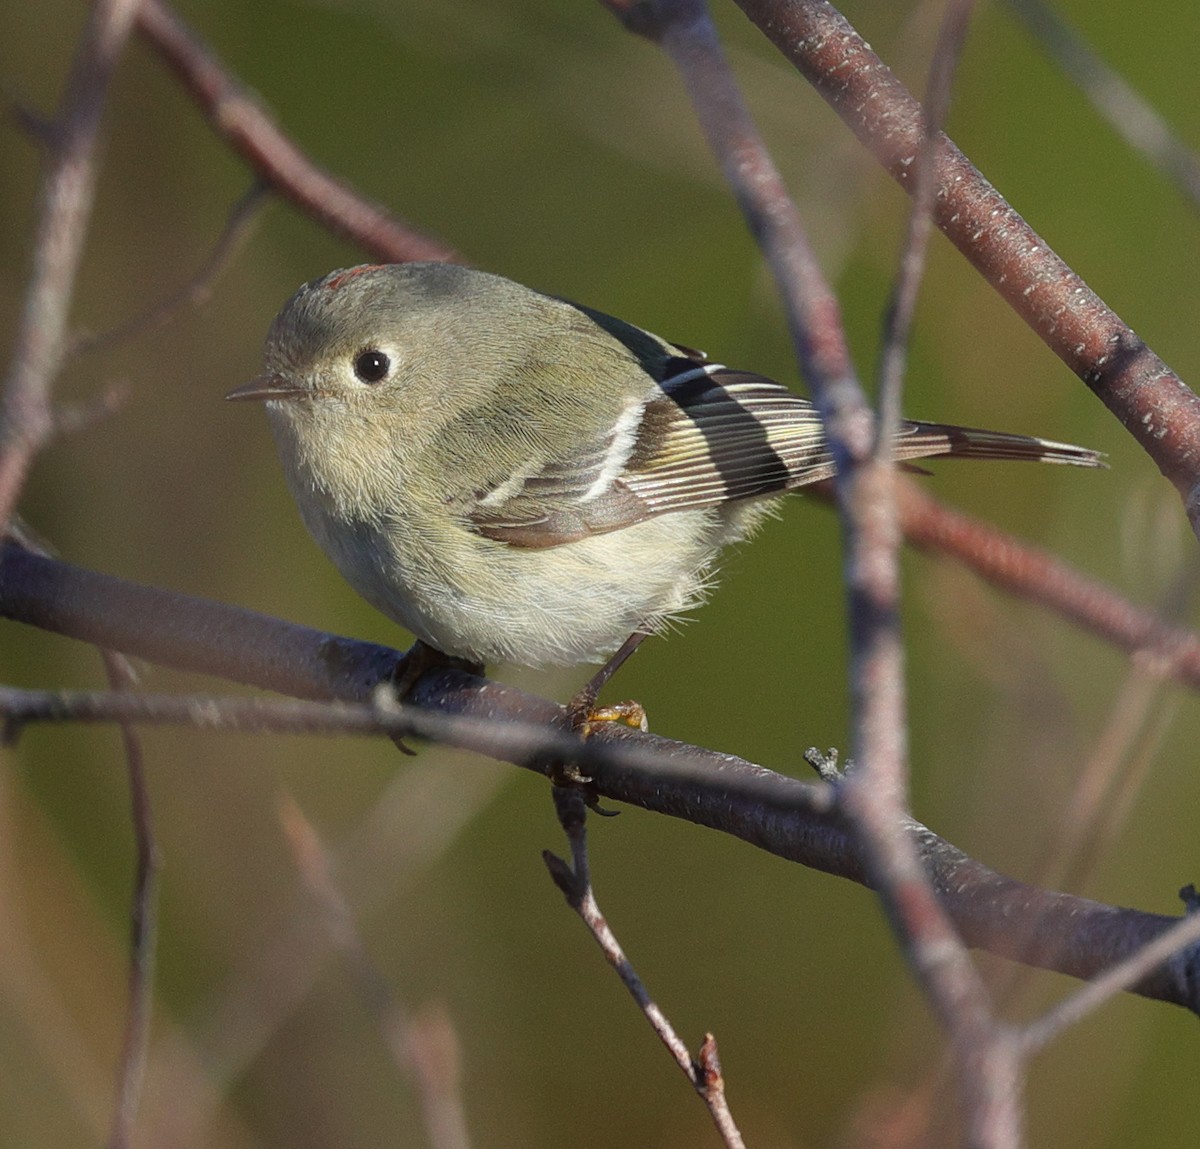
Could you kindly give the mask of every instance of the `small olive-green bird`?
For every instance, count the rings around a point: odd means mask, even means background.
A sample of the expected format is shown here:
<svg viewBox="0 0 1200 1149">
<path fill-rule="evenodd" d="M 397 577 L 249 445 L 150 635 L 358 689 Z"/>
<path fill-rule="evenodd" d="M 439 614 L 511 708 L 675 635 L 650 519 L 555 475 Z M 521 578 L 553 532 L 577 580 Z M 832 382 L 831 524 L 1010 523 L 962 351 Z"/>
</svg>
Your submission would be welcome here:
<svg viewBox="0 0 1200 1149">
<path fill-rule="evenodd" d="M 778 495 L 831 476 L 835 468 L 820 418 L 811 403 L 764 376 L 727 367 L 613 317 L 478 270 L 436 262 L 341 269 L 302 287 L 274 319 L 265 346 L 265 373 L 227 397 L 264 401 L 289 486 L 309 531 L 354 588 L 378 609 L 436 650 L 477 663 L 574 664 L 602 661 L 634 631 L 652 632 L 704 599 L 718 552 L 753 532 Z M 894 442 L 898 461 L 945 455 L 1101 466 L 1096 452 L 1042 439 L 932 423 L 904 422 Z"/>
</svg>

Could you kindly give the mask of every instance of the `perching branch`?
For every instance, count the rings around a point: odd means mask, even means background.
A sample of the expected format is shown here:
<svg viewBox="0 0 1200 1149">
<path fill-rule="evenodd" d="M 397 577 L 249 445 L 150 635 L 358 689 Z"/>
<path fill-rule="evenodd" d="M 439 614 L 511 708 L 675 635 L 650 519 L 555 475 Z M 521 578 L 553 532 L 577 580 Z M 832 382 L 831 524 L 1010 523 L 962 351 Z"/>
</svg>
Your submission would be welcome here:
<svg viewBox="0 0 1200 1149">
<path fill-rule="evenodd" d="M 607 723 L 586 743 L 563 744 L 562 708 L 546 700 L 455 670 L 430 673 L 416 683 L 411 700 L 433 720 L 422 733 L 548 774 L 552 759 L 570 754 L 586 772 L 596 795 L 727 833 L 779 856 L 864 885 L 869 881 L 860 850 L 838 816 L 828 791 L 737 758 Z M 393 675 L 401 655 L 394 650 L 327 634 L 229 606 L 144 587 L 9 548 L 0 549 L 0 615 L 91 642 L 98 641 L 176 669 L 217 675 L 305 698 L 337 699 L 359 705 L 359 721 L 385 730 L 409 717 L 381 714 L 369 701 L 376 686 Z M 1042 891 L 990 870 L 911 819 L 905 823 L 943 908 L 967 944 L 1028 964 L 1089 979 L 1169 930 L 1177 918 L 1108 906 L 1072 895 Z M 1200 1012 L 1195 950 L 1189 948 L 1142 980 L 1134 992 Z M 161 710 L 163 698 L 122 693 L 91 697 L 84 709 L 96 717 L 111 703 L 114 719 L 137 720 L 136 703 L 147 716 Z M 181 706 L 173 720 L 214 727 L 226 703 L 209 701 L 208 707 Z M 246 699 L 267 711 L 297 704 Z M 312 729 L 314 715 L 304 713 L 297 728 Z M 49 694 L 69 711 L 72 695 Z M 17 720 L 33 721 L 38 715 L 18 711 Z M 334 710 L 332 726 L 348 711 Z"/>
</svg>

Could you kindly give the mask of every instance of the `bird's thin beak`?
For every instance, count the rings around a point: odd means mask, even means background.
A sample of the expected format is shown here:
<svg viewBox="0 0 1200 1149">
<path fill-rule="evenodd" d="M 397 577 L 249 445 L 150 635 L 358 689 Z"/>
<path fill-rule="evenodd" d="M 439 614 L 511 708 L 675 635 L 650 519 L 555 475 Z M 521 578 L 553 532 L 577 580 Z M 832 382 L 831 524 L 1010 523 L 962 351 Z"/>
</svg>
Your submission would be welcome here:
<svg viewBox="0 0 1200 1149">
<path fill-rule="evenodd" d="M 252 400 L 259 401 L 284 400 L 297 397 L 308 393 L 308 389 L 298 385 L 283 376 L 268 372 L 255 378 L 225 395 L 226 400 Z"/>
</svg>

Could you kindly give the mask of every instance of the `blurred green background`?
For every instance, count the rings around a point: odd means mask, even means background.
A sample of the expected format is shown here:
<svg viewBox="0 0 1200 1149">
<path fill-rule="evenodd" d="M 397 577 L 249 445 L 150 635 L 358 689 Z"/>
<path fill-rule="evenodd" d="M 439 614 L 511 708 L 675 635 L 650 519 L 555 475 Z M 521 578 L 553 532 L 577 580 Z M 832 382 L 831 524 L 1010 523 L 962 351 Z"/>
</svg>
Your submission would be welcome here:
<svg viewBox="0 0 1200 1149">
<path fill-rule="evenodd" d="M 477 1147 L 716 1145 L 707 1117 L 547 878 L 538 851 L 562 846 L 544 783 L 532 776 L 436 748 L 402 760 L 388 743 L 158 731 L 144 735 L 164 869 L 155 1027 L 139 1144 L 186 1146 L 427 1145 L 417 1105 L 298 876 L 280 817 L 294 802 L 326 842 L 374 962 L 408 1009 L 445 1012 L 457 1033 L 470 1132 Z M 669 63 L 593 3 L 547 0 L 213 0 L 180 9 L 316 160 L 489 269 L 626 317 L 731 363 L 796 382 L 793 359 L 768 277 L 710 160 Z M 694 1049 L 707 1029 L 719 1037 L 731 1103 L 750 1145 L 952 1144 L 952 1097 L 938 1085 L 942 1044 L 868 893 L 710 833 L 630 809 L 593 827 L 595 882 L 602 905 L 649 987 Z M 113 382 L 128 388 L 120 413 L 51 448 L 36 465 L 21 511 L 69 560 L 136 580 L 236 603 L 334 631 L 401 645 L 408 639 L 354 596 L 306 536 L 286 495 L 262 414 L 220 399 L 255 372 L 266 324 L 298 283 L 362 255 L 275 201 L 207 304 L 148 334 L 70 364 L 59 394 L 82 401 Z M 1094 863 L 1062 881 L 1103 901 L 1174 913 L 1178 886 L 1196 879 L 1199 713 L 1191 695 L 1132 682 L 1126 659 L 1033 607 L 1001 597 L 951 565 L 911 554 L 906 562 L 915 815 L 993 867 L 1036 882 L 1063 833 L 1077 779 L 1108 754 L 1119 782 L 1108 830 L 1088 835 Z M 0 796 L 0 1145 L 57 1148 L 98 1144 L 108 1123 L 123 1007 L 131 845 L 124 764 L 114 731 L 32 729 L 4 756 Z M 1175 496 L 1116 422 L 937 236 L 914 339 L 906 409 L 911 415 L 1039 434 L 1107 450 L 1111 472 L 945 463 L 926 483 L 938 496 L 1050 548 L 1141 601 L 1188 622 L 1195 550 Z M 1119 142 L 1001 5 L 982 5 L 971 28 L 950 123 L 951 135 L 1042 234 L 1185 379 L 1200 367 L 1192 290 L 1200 222 L 1173 190 Z M 845 633 L 837 524 L 827 508 L 798 499 L 726 568 L 714 600 L 668 641 L 650 642 L 620 677 L 617 693 L 644 701 L 654 730 L 803 775 L 802 748 L 846 744 Z M 78 328 L 102 332 L 162 298 L 200 266 L 251 175 L 212 135 L 151 50 L 134 39 L 114 84 L 95 216 L 73 315 Z M 832 115 L 730 4 L 715 9 L 739 75 L 838 288 L 860 370 L 869 379 L 907 204 Z M 1115 1002 L 1036 1060 L 1028 1087 L 1033 1141 L 1063 1147 L 1196 1145 L 1195 1022 L 1180 1010 L 1130 998 Z M 1181 0 L 1124 6 L 1058 5 L 1191 143 L 1200 144 L 1200 106 L 1191 93 L 1200 24 Z M 56 104 L 85 5 L 49 0 L 6 7 L 0 73 L 6 99 L 46 112 Z M 0 323 L 11 338 L 29 265 L 40 157 L 10 118 L 0 136 Z M 0 627 L 0 676 L 22 686 L 102 686 L 93 650 L 8 623 Z M 921 91 L 940 6 L 854 2 L 846 14 L 910 86 Z M 1073 988 L 1065 977 L 1024 977 L 1007 1010 L 1025 1017 Z M 145 668 L 148 688 L 231 689 Z M 571 685 L 544 677 L 521 681 L 563 697 Z M 1011 969 L 980 958 L 999 988 Z"/>
</svg>

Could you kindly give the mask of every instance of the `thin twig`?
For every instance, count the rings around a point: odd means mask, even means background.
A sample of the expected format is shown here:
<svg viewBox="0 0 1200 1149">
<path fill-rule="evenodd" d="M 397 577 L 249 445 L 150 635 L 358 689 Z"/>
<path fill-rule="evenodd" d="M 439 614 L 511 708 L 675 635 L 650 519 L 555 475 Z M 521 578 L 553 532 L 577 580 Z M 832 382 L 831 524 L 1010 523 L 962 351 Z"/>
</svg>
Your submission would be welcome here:
<svg viewBox="0 0 1200 1149">
<path fill-rule="evenodd" d="M 362 1000 L 374 1020 L 400 1072 L 414 1086 L 419 1097 L 427 1135 L 432 1149 L 469 1149 L 470 1143 L 460 1089 L 456 1034 L 447 1016 L 427 1013 L 421 1021 L 411 1015 L 371 958 L 355 920 L 354 914 L 335 876 L 333 859 L 317 831 L 294 800 L 286 796 L 280 801 L 280 820 L 299 873 L 321 909 L 330 938 L 345 956 Z"/>
<path fill-rule="evenodd" d="M 158 877 L 161 861 L 157 847 L 140 738 L 133 722 L 121 722 L 121 733 L 126 756 L 136 854 L 135 873 L 130 915 L 131 927 L 127 1013 L 118 1070 L 118 1098 L 108 1142 L 109 1149 L 124 1149 L 131 1144 L 145 1070 L 150 1028 L 157 936 Z M 137 686 L 137 675 L 123 654 L 101 650 L 107 676 L 114 690 L 123 694 Z"/>
<path fill-rule="evenodd" d="M 1160 680 L 1136 667 L 1131 668 L 1114 701 L 1111 715 L 1062 807 L 1059 829 L 1044 858 L 1033 868 L 1033 880 L 1043 887 L 1083 889 L 1089 873 L 1107 852 L 1128 815 L 1130 804 L 1140 789 L 1163 737 L 1174 705 L 1165 703 L 1151 721 L 1152 707 L 1162 692 Z M 995 999 L 1007 1011 L 1030 981 L 1028 967 L 1014 966 L 992 984 Z M 1107 812 L 1102 806 L 1107 796 L 1109 800 Z M 1149 735 L 1144 730 L 1149 722 L 1152 726 Z M 1115 788 L 1117 798 L 1108 797 Z"/>
<path fill-rule="evenodd" d="M 706 1034 L 699 1059 L 694 1059 L 658 1004 L 653 1000 L 627 957 L 598 905 L 591 882 L 586 833 L 586 802 L 578 790 L 557 786 L 553 790 L 556 813 L 570 844 L 572 859 L 571 865 L 549 851 L 543 851 L 543 859 L 551 876 L 570 906 L 581 919 L 649 1023 L 706 1105 L 727 1149 L 744 1149 L 744 1142 L 728 1107 L 715 1039 L 712 1034 Z"/>
<path fill-rule="evenodd" d="M 312 929 L 312 894 L 298 883 L 277 897 L 269 925 L 192 1010 L 191 1044 L 205 1064 L 205 1089 L 188 1093 L 176 1100 L 178 1144 L 203 1143 L 219 1114 L 220 1104 L 253 1067 L 272 1040 L 305 1003 L 335 954 L 328 931 Z M 394 775 L 372 807 L 337 844 L 330 862 L 361 921 L 391 907 L 452 845 L 502 786 L 505 774 L 483 764 L 456 761 L 453 754 L 429 755 Z M 436 1006 L 413 1017 L 414 1024 L 429 1032 L 424 1054 L 434 1059 L 451 1041 L 438 1019 Z M 178 1047 L 164 1042 L 155 1052 L 161 1079 L 171 1081 L 186 1068 Z"/>
<path fill-rule="evenodd" d="M 1200 939 L 1200 915 L 1194 909 L 1174 926 L 1109 969 L 1095 976 L 1056 1007 L 1025 1027 L 1021 1034 L 1021 1043 L 1027 1055 L 1037 1052 L 1059 1035 L 1120 993 L 1134 987 L 1166 963 L 1174 962 L 1180 964 L 1180 976 L 1195 977 L 1196 954 L 1187 952 L 1195 949 Z"/>
<path fill-rule="evenodd" d="M 232 260 L 251 233 L 266 199 L 266 186 L 256 181 L 234 204 L 212 249 L 192 278 L 143 312 L 131 317 L 110 330 L 94 334 L 81 334 L 76 337 L 69 350 L 70 356 L 79 357 L 142 335 L 168 322 L 186 307 L 198 307 L 208 301 L 218 278 Z"/>
<path fill-rule="evenodd" d="M 923 109 L 922 140 L 914 167 L 912 204 L 895 282 L 885 313 L 884 332 L 879 371 L 878 414 L 875 451 L 877 459 L 892 462 L 892 444 L 903 413 L 902 396 L 909 337 L 923 276 L 937 190 L 935 162 L 937 137 L 948 113 L 952 82 L 966 36 L 974 0 L 951 0 L 945 11 L 933 53 Z"/>
<path fill-rule="evenodd" d="M 117 1098 L 110 1126 L 108 1149 L 124 1149 L 132 1143 L 134 1126 L 139 1107 L 148 1053 L 157 947 L 158 878 L 161 867 L 146 776 L 140 735 L 134 721 L 118 719 L 125 753 L 135 847 L 135 863 L 130 915 L 130 953 L 127 985 L 128 1001 L 117 1074 Z M 123 654 L 102 648 L 99 649 L 113 697 L 127 699 L 139 682 L 133 665 Z M 36 536 L 19 518 L 10 524 L 10 534 L 28 551 L 46 559 L 53 557 L 49 544 Z M 3 733 L 15 733 L 4 716 Z"/>
<path fill-rule="evenodd" d="M 1008 5 L 1062 70 L 1088 98 L 1096 110 L 1127 143 L 1143 155 L 1178 188 L 1194 208 L 1200 209 L 1200 157 L 1180 139 L 1160 113 L 1115 69 L 1108 64 L 1084 39 L 1081 35 L 1042 0 L 1007 0 Z"/>
<path fill-rule="evenodd" d="M 360 245 L 377 259 L 398 262 L 414 260 L 458 261 L 460 257 L 448 246 L 424 234 L 367 199 L 314 163 L 285 135 L 259 100 L 232 76 L 217 57 L 164 0 L 141 0 L 137 17 L 138 32 L 160 53 L 206 116 L 212 129 L 249 163 L 261 179 L 331 231 Z"/>
<path fill-rule="evenodd" d="M 50 391 L 64 360 L 70 302 L 93 204 L 96 173 L 94 159 L 109 82 L 133 22 L 140 0 L 97 0 L 91 8 L 53 124 L 48 128 L 49 156 L 42 192 L 42 208 L 33 245 L 33 266 L 0 408 L 0 533 L 9 520 L 32 460 L 55 431 Z"/>
<path fill-rule="evenodd" d="M 868 840 L 879 850 L 881 872 L 892 876 L 891 909 L 911 964 L 924 973 L 928 993 L 949 1029 L 964 1114 L 966 1143 L 973 1146 L 1014 1147 L 1021 1143 L 1024 1120 L 1018 1055 L 995 1023 L 990 996 L 946 922 L 925 912 L 931 892 L 898 825 L 909 804 L 903 639 L 900 624 L 899 526 L 896 493 L 896 468 L 890 448 L 900 424 L 908 337 L 916 309 L 938 190 L 935 165 L 938 139 L 950 105 L 952 83 L 969 25 L 973 0 L 952 0 L 945 9 L 930 67 L 911 182 L 913 200 L 895 284 L 887 307 L 881 360 L 874 455 L 863 479 L 859 500 L 860 532 L 858 556 L 850 555 L 850 569 L 863 571 L 859 605 L 863 621 L 862 648 L 856 671 L 862 682 L 861 765 L 846 790 L 847 803 Z"/>
<path fill-rule="evenodd" d="M 1034 870 L 1040 882 L 1060 888 L 1086 889 L 1086 879 L 1100 858 L 1108 856 L 1108 849 L 1128 813 L 1130 796 L 1137 793 L 1164 732 L 1162 708 L 1156 708 L 1163 694 L 1162 679 L 1134 665 L 1115 692 L 1108 714 L 1063 806 L 1045 859 Z"/>
</svg>

